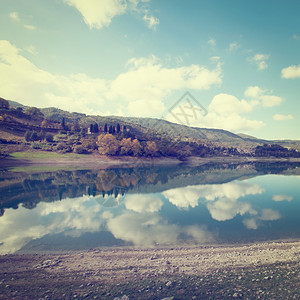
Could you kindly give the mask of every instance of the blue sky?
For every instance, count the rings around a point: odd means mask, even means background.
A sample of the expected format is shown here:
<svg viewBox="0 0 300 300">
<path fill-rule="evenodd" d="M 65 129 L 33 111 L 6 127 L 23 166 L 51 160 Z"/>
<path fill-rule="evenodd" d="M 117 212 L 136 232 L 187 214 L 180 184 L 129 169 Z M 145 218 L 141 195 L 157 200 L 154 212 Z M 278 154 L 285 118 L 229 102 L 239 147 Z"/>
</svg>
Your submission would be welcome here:
<svg viewBox="0 0 300 300">
<path fill-rule="evenodd" d="M 299 139 L 300 83 L 300 1 L 256 0 L 247 1 L 237 0 L 218 1 L 190 0 L 148 0 L 2 0 L 0 4 L 0 97 L 17 101 L 26 105 L 41 107 L 53 106 L 67 110 L 93 114 L 153 117 L 160 118 L 188 90 L 208 111 L 207 115 L 194 121 L 193 126 L 212 128 L 222 128 L 237 133 L 242 132 L 259 137 L 272 139 L 283 138 Z"/>
</svg>

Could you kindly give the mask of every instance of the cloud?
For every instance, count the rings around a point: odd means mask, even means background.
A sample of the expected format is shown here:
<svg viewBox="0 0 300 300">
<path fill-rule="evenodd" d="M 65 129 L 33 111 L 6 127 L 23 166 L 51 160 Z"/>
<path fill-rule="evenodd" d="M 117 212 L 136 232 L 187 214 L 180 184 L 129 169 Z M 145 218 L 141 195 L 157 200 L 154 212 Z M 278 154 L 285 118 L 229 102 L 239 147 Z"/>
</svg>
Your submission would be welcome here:
<svg viewBox="0 0 300 300">
<path fill-rule="evenodd" d="M 143 18 L 147 25 L 150 29 L 156 29 L 157 25 L 159 25 L 159 23 L 160 23 L 158 18 L 157 18 L 152 15 L 145 14 Z"/>
<path fill-rule="evenodd" d="M 214 56 L 210 57 L 210 60 L 215 63 L 218 63 L 220 61 L 221 57 L 219 56 Z"/>
<path fill-rule="evenodd" d="M 211 46 L 214 47 L 216 46 L 216 40 L 212 38 L 210 39 L 209 39 L 207 43 Z"/>
<path fill-rule="evenodd" d="M 155 56 L 148 59 L 131 59 L 128 64 L 129 68 L 127 72 L 120 74 L 116 79 L 112 81 L 110 86 L 113 97 L 124 99 L 129 102 L 128 109 L 129 114 L 136 114 L 145 116 L 149 116 L 149 112 L 154 116 L 160 116 L 165 109 L 163 101 L 164 98 L 171 94 L 172 91 L 185 89 L 198 90 L 207 90 L 213 85 L 221 83 L 221 70 L 218 65 L 213 71 L 198 65 L 194 65 L 171 68 L 164 67 Z M 147 106 L 148 111 L 144 110 Z"/>
<path fill-rule="evenodd" d="M 56 75 L 40 69 L 20 54 L 20 50 L 7 41 L 3 40 L 0 43 L 0 72 L 2 79 L 0 91 L 2 97 L 19 101 L 26 105 L 47 107 L 51 106 L 63 109 L 91 114 L 116 114 L 155 117 L 159 117 L 165 111 L 164 99 L 174 91 L 183 89 L 200 90 L 207 90 L 213 85 L 222 83 L 222 71 L 218 64 L 213 71 L 198 65 L 185 66 L 170 68 L 165 66 L 154 55 L 147 58 L 133 58 L 128 61 L 127 70 L 111 80 L 107 80 L 100 78 L 93 78 L 81 73 L 67 76 Z"/>
<path fill-rule="evenodd" d="M 199 202 L 205 204 L 212 218 L 217 221 L 225 221 L 233 219 L 238 215 L 243 216 L 243 223 L 246 228 L 255 230 L 261 225 L 263 221 L 274 221 L 280 219 L 281 215 L 275 210 L 266 208 L 262 209 L 254 209 L 250 203 L 240 199 L 250 195 L 258 195 L 263 193 L 265 191 L 259 185 L 247 182 L 230 182 L 223 184 L 201 185 L 193 186 L 189 186 L 182 188 L 173 189 L 163 192 L 163 195 L 173 204 L 182 209 L 186 209 L 198 206 Z M 289 196 L 277 195 L 280 197 L 275 197 L 278 201 L 290 199 Z"/>
<path fill-rule="evenodd" d="M 92 29 L 101 29 L 105 27 L 109 26 L 113 18 L 117 16 L 122 15 L 130 11 L 134 11 L 140 14 L 144 13 L 143 19 L 146 23 L 149 28 L 154 29 L 159 23 L 159 19 L 150 14 L 148 10 L 139 7 L 140 2 L 141 4 L 147 1 L 133 0 L 100 0 L 102 1 L 94 0 L 64 0 L 65 3 L 76 8 L 80 12 L 83 17 L 85 23 Z"/>
<path fill-rule="evenodd" d="M 265 125 L 264 122 L 257 120 L 250 120 L 242 115 L 253 111 L 257 104 L 257 101 L 252 101 L 240 100 L 233 95 L 225 94 L 217 94 L 212 100 L 207 109 L 208 112 L 205 116 L 198 113 L 199 114 L 193 117 L 192 113 L 188 104 L 184 105 L 184 103 L 179 104 L 178 107 L 173 108 L 171 113 L 166 116 L 166 120 L 173 122 L 180 122 L 176 119 L 176 115 L 182 114 L 180 110 L 183 110 L 187 117 L 187 125 L 196 127 L 207 128 L 220 128 L 231 131 L 241 131 L 256 130 Z M 197 110 L 201 111 L 201 107 L 198 107 L 196 103 L 192 108 L 194 112 Z"/>
<path fill-rule="evenodd" d="M 157 197 L 153 197 L 153 195 L 137 194 L 133 194 L 135 195 L 127 195 L 126 197 L 125 206 L 127 210 L 132 210 L 132 211 L 141 213 L 147 212 L 154 213 L 152 212 L 157 212 L 161 209 L 162 205 L 162 201 L 161 199 Z"/>
<path fill-rule="evenodd" d="M 289 202 L 293 200 L 294 199 L 293 196 L 283 195 L 273 195 L 272 200 L 276 202 L 284 201 L 288 201 Z"/>
<path fill-rule="evenodd" d="M 35 46 L 31 45 L 25 48 L 25 50 L 29 53 L 35 55 L 39 54 L 38 53 Z"/>
<path fill-rule="evenodd" d="M 251 58 L 251 61 L 257 65 L 258 69 L 258 70 L 262 71 L 260 70 L 265 70 L 268 66 L 267 62 L 265 61 L 269 59 L 269 55 L 263 54 L 255 54 L 253 58 Z"/>
<path fill-rule="evenodd" d="M 188 103 L 180 103 L 177 107 L 173 108 L 171 113 L 165 118 L 169 121 L 174 122 L 179 122 L 175 115 L 181 115 L 183 110 L 188 120 L 184 124 L 196 127 L 205 128 L 221 128 L 227 130 L 236 132 L 241 131 L 257 130 L 263 127 L 265 123 L 259 120 L 250 120 L 244 115 L 252 112 L 261 107 L 272 107 L 280 104 L 283 100 L 282 98 L 271 94 L 268 90 L 264 90 L 257 86 L 250 86 L 245 90 L 244 94 L 247 99 L 239 99 L 233 95 L 222 93 L 215 95 L 207 108 L 208 113 L 204 115 L 199 114 L 194 116 L 192 114 L 191 107 L 189 107 Z M 201 107 L 195 103 L 193 105 L 193 113 L 197 110 L 201 112 Z"/>
<path fill-rule="evenodd" d="M 70 236 L 77 237 L 86 232 L 96 232 L 100 230 L 105 220 L 99 216 L 102 207 L 95 201 L 95 198 L 85 196 L 78 198 L 68 198 L 63 200 L 50 203 L 40 202 L 35 209 L 30 210 L 21 206 L 16 210 L 12 209 L 7 209 L 4 214 L 0 219 L 0 234 L 3 244 L 0 248 L 0 253 L 16 252 L 33 239 L 37 239 L 49 234 L 56 234 L 64 232 Z"/>
<path fill-rule="evenodd" d="M 194 207 L 198 206 L 199 193 L 199 189 L 196 187 L 189 187 L 185 188 L 171 189 L 163 192 L 163 195 L 173 204 L 177 207 L 181 209 L 187 209 L 190 207 L 194 208 Z"/>
<path fill-rule="evenodd" d="M 19 23 L 23 23 L 22 22 L 17 12 L 11 12 L 10 15 L 9 15 L 12 20 Z M 32 25 L 27 24 L 23 24 L 23 27 L 30 30 L 36 30 L 36 27 Z"/>
<path fill-rule="evenodd" d="M 214 241 L 214 235 L 206 230 L 204 227 L 196 226 L 181 226 L 173 224 L 169 224 L 160 216 L 156 214 L 151 214 L 127 212 L 125 211 L 124 213 L 108 220 L 107 227 L 109 231 L 113 234 L 115 238 L 121 239 L 132 243 L 137 246 L 154 246 L 158 244 L 161 245 L 178 245 L 178 243 L 183 242 L 184 243 L 188 241 L 194 243 L 205 243 Z"/>
<path fill-rule="evenodd" d="M 179 208 L 183 208 L 186 209 L 190 207 L 194 207 L 198 206 L 199 200 L 200 198 L 204 198 L 208 202 L 212 202 L 219 199 L 230 199 L 235 202 L 240 198 L 249 195 L 257 194 L 261 194 L 264 190 L 255 184 L 251 184 L 244 182 L 231 182 L 223 184 L 199 185 L 193 186 L 189 186 L 182 188 L 171 189 L 167 191 L 163 192 L 163 195 L 173 204 Z"/>
<path fill-rule="evenodd" d="M 229 44 L 228 51 L 232 52 L 237 50 L 241 47 L 239 43 L 235 42 L 233 42 Z"/>
<path fill-rule="evenodd" d="M 286 115 L 279 114 L 275 114 L 274 116 L 273 114 L 273 119 L 277 121 L 291 120 L 294 119 L 293 115 L 290 114 Z"/>
<path fill-rule="evenodd" d="M 9 15 L 12 20 L 18 22 L 20 22 L 20 20 L 19 16 L 17 12 L 11 12 Z"/>
<path fill-rule="evenodd" d="M 36 27 L 32 25 L 24 24 L 24 28 L 31 30 L 36 30 L 37 28 Z"/>
<path fill-rule="evenodd" d="M 299 35 L 295 34 L 292 36 L 293 41 L 294 40 L 299 40 L 300 39 Z"/>
<path fill-rule="evenodd" d="M 286 68 L 282 69 L 281 73 L 281 77 L 285 79 L 291 79 L 300 78 L 300 63 L 298 66 L 294 65 L 290 66 Z"/>
<path fill-rule="evenodd" d="M 257 86 L 249 86 L 245 91 L 244 93 L 245 97 L 252 99 L 252 103 L 257 105 L 259 104 L 265 107 L 269 107 L 278 106 L 283 100 L 283 98 L 274 95 L 268 94 L 268 90 L 265 90 Z"/>
<path fill-rule="evenodd" d="M 67 4 L 76 8 L 80 12 L 84 19 L 84 22 L 91 28 L 101 29 L 102 27 L 107 26 L 111 23 L 111 21 L 115 16 L 120 15 L 125 13 L 127 9 L 127 2 L 120 0 L 104 0 L 100 1 L 96 0 L 87 0 L 83 1 L 79 0 L 64 0 Z"/>
</svg>

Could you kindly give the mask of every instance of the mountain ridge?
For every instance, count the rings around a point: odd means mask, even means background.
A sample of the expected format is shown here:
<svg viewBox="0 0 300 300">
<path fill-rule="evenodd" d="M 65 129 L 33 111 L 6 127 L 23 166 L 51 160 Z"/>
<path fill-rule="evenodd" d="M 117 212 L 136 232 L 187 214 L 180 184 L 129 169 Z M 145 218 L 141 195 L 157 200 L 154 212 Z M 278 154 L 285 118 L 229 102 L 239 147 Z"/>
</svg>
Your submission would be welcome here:
<svg viewBox="0 0 300 300">
<path fill-rule="evenodd" d="M 166 120 L 155 118 L 150 118 L 111 116 L 91 115 L 75 112 L 70 112 L 60 109 L 52 107 L 48 107 L 46 108 L 39 108 L 44 117 L 49 120 L 55 122 L 62 122 L 63 118 L 67 122 L 73 124 L 77 122 L 82 126 L 87 128 L 92 123 L 96 123 L 100 126 L 109 125 L 118 123 L 123 126 L 128 126 L 136 136 L 142 139 L 144 137 L 155 136 L 164 137 L 166 136 L 188 142 L 193 140 L 197 140 L 205 144 L 240 148 L 247 149 L 253 148 L 260 145 L 266 144 L 278 144 L 285 147 L 300 150 L 300 141 L 294 140 L 269 140 L 261 139 L 241 133 L 237 134 L 231 132 L 223 129 L 190 127 L 186 125 L 178 124 Z M 23 110 L 30 108 L 15 101 L 7 100 L 12 108 L 16 109 L 20 106 Z"/>
</svg>

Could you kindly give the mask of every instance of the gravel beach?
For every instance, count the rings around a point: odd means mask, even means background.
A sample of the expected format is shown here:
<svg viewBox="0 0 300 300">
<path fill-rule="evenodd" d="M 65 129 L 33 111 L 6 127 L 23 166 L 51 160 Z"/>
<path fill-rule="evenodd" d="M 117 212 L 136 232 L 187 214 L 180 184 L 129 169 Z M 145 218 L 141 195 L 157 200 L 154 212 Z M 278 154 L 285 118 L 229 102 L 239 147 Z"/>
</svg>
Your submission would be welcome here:
<svg viewBox="0 0 300 300">
<path fill-rule="evenodd" d="M 300 255 L 300 241 L 281 241 L 240 245 L 212 245 L 189 247 L 161 248 L 117 248 L 95 249 L 78 252 L 47 253 L 37 254 L 10 254 L 0 256 L 0 299 L 140 299 L 299 299 L 300 295 L 299 265 Z"/>
</svg>

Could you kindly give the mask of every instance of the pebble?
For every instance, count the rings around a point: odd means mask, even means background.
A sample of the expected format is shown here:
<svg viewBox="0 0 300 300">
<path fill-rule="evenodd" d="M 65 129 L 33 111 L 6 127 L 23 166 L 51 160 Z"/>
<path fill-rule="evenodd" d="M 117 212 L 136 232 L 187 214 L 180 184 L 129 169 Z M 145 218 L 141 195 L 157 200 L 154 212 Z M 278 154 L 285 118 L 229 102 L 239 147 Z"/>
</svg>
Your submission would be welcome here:
<svg viewBox="0 0 300 300">
<path fill-rule="evenodd" d="M 170 282 L 169 280 L 166 284 L 167 287 L 171 286 L 172 284 L 171 280 Z"/>
</svg>

